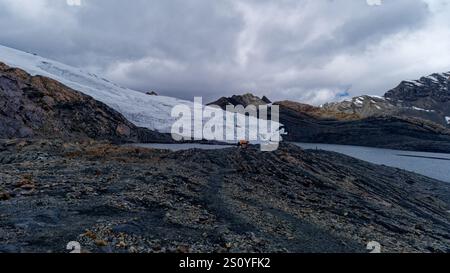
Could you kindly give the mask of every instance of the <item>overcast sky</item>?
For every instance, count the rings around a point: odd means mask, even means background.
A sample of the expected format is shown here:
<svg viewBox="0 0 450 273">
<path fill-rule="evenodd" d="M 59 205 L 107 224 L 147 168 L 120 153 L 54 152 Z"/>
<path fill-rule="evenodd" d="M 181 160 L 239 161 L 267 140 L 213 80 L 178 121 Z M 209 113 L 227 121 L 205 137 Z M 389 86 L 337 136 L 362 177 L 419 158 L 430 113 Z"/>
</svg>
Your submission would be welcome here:
<svg viewBox="0 0 450 273">
<path fill-rule="evenodd" d="M 161 94 L 190 99 L 195 95 L 202 96 L 209 101 L 221 96 L 247 92 L 268 96 L 274 100 L 289 99 L 316 104 L 339 99 L 347 92 L 352 96 L 363 94 L 381 95 L 404 79 L 412 79 L 435 72 L 450 72 L 450 0 L 384 0 L 380 6 L 368 5 L 365 0 L 81 0 L 81 6 L 69 6 L 66 0 L 0 0 L 0 44 L 31 52 L 101 74 L 114 81 L 140 91 L 155 90 Z"/>
</svg>

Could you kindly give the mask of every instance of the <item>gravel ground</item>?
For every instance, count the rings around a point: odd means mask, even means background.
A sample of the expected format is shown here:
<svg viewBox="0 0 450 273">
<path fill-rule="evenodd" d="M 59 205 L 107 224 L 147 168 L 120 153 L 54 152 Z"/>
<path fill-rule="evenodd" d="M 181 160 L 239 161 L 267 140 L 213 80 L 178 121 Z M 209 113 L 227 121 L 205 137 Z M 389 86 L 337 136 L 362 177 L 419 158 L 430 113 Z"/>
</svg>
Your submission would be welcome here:
<svg viewBox="0 0 450 273">
<path fill-rule="evenodd" d="M 317 151 L 304 151 L 293 145 L 284 144 L 274 153 L 262 153 L 255 146 L 248 149 L 196 150 L 174 152 L 151 149 L 117 146 L 108 143 L 91 141 L 67 143 L 59 140 L 0 140 L 0 252 L 67 252 L 66 246 L 69 241 L 79 241 L 83 252 L 168 252 L 197 253 L 226 252 L 236 253 L 247 252 L 256 253 L 279 252 L 299 253 L 306 252 L 368 252 L 365 247 L 370 240 L 380 242 L 383 252 L 450 252 L 450 185 L 428 178 L 396 169 L 371 164 L 334 153 Z"/>
</svg>

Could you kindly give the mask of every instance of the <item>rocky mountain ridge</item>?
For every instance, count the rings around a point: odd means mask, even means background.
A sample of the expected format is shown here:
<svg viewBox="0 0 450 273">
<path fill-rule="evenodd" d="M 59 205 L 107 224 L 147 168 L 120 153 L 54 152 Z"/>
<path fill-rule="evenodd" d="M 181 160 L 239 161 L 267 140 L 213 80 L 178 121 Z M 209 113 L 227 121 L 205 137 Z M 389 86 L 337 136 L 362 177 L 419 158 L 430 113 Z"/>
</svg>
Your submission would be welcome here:
<svg viewBox="0 0 450 273">
<path fill-rule="evenodd" d="M 272 102 L 265 96 L 262 97 L 264 98 L 261 98 L 250 93 L 247 93 L 243 95 L 234 95 L 231 97 L 223 97 L 214 102 L 207 104 L 210 105 L 215 105 L 225 110 L 227 105 L 238 106 L 236 105 L 241 105 L 245 107 L 249 106 L 247 105 L 252 105 L 257 106 L 270 104 Z"/>
<path fill-rule="evenodd" d="M 385 95 L 386 99 L 393 104 L 402 109 L 407 108 L 415 110 L 418 117 L 425 118 L 440 124 L 450 126 L 449 120 L 450 118 L 450 72 L 445 73 L 435 73 L 414 81 L 404 81 L 395 88 L 389 91 Z"/>
<path fill-rule="evenodd" d="M 323 104 L 322 108 L 328 111 L 330 110 L 350 114 L 356 114 L 363 118 L 378 116 L 397 116 L 402 117 L 424 119 L 450 128 L 450 72 L 446 73 L 435 73 L 425 77 L 421 77 L 419 80 L 407 81 L 402 81 L 398 86 L 393 89 L 388 91 L 383 97 L 373 96 L 361 96 L 340 102 Z"/>
<path fill-rule="evenodd" d="M 435 152 L 450 152 L 450 71 L 449 73 L 433 74 L 415 81 L 404 81 L 397 87 L 387 92 L 384 97 L 364 95 L 340 102 L 328 103 L 318 107 L 293 101 L 285 101 L 276 102 L 272 104 L 280 106 L 280 121 L 284 126 L 288 134 L 284 139 L 288 141 L 369 146 L 373 147 Z M 218 103 L 224 110 L 227 104 L 235 105 L 238 100 L 223 98 Z M 254 99 L 245 102 L 256 101 L 257 105 L 266 103 L 255 95 L 245 95 Z M 232 98 L 239 98 L 239 95 Z"/>
<path fill-rule="evenodd" d="M 286 107 L 282 104 L 280 107 L 280 121 L 285 127 L 288 134 L 282 138 L 287 141 L 298 142 L 352 145 L 403 150 L 450 153 L 450 131 L 446 128 L 438 124 L 421 119 L 392 116 L 386 115 L 361 118 L 353 114 L 349 115 L 345 115 L 341 112 L 336 115 L 330 114 L 319 108 L 316 112 L 300 111 L 292 107 Z"/>
<path fill-rule="evenodd" d="M 67 139 L 88 138 L 118 142 L 141 142 L 169 140 L 168 136 L 142 128 L 137 127 L 124 118 L 121 114 L 102 103 L 97 101 L 54 80 L 43 76 L 32 76 L 23 70 L 10 67 L 0 62 L 0 138 L 58 138 Z"/>
</svg>

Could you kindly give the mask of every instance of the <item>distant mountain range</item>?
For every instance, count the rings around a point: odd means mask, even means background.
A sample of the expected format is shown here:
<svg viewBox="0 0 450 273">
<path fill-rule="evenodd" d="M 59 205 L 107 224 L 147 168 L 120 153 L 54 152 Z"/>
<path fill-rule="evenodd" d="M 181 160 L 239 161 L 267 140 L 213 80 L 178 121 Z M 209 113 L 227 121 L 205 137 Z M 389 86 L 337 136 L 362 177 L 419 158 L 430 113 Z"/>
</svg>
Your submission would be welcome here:
<svg viewBox="0 0 450 273">
<path fill-rule="evenodd" d="M 288 134 L 284 139 L 289 141 L 356 145 L 398 149 L 437 152 L 450 152 L 450 71 L 449 73 L 433 74 L 416 81 L 404 81 L 395 88 L 387 92 L 384 97 L 364 95 L 340 102 L 325 104 L 319 107 L 292 101 L 284 101 L 272 103 L 280 106 L 280 121 L 285 127 Z M 260 105 L 270 100 L 266 98 L 262 99 L 251 94 L 246 94 L 242 96 L 224 97 L 213 103 L 220 106 L 224 109 L 227 104 L 235 105 L 240 104 L 245 106 L 252 104 Z"/>
<path fill-rule="evenodd" d="M 363 96 L 352 98 L 354 99 L 336 103 L 331 103 L 323 105 L 323 109 L 358 115 L 362 118 L 385 115 L 424 119 L 450 128 L 450 72 L 447 73 L 435 74 L 413 81 L 403 81 L 395 88 L 387 92 L 384 97 L 368 96 Z"/>
</svg>

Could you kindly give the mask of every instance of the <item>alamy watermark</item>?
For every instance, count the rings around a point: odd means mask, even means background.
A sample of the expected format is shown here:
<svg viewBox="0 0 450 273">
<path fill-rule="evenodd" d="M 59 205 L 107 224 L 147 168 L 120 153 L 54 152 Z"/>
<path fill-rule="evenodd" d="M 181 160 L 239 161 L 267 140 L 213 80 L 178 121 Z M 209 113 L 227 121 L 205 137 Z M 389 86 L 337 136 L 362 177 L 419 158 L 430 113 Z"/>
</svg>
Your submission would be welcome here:
<svg viewBox="0 0 450 273">
<path fill-rule="evenodd" d="M 197 141 L 204 140 L 228 143 L 237 143 L 241 141 L 245 141 L 256 144 L 260 144 L 263 151 L 273 151 L 277 149 L 284 133 L 279 122 L 279 105 L 249 105 L 245 107 L 241 105 L 236 106 L 228 105 L 225 111 L 218 106 L 213 105 L 204 107 L 202 98 L 196 96 L 193 105 L 182 104 L 174 106 L 171 114 L 176 120 L 172 126 L 171 131 L 173 139 L 177 141 Z"/>
<path fill-rule="evenodd" d="M 66 247 L 66 250 L 70 251 L 70 253 L 74 254 L 78 254 L 82 253 L 82 248 L 80 243 L 76 241 L 72 241 L 68 243 Z M 366 249 L 371 252 L 370 253 L 374 254 L 378 254 L 382 253 L 382 247 L 380 243 L 376 241 L 372 241 L 368 243 Z"/>
</svg>

